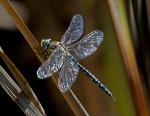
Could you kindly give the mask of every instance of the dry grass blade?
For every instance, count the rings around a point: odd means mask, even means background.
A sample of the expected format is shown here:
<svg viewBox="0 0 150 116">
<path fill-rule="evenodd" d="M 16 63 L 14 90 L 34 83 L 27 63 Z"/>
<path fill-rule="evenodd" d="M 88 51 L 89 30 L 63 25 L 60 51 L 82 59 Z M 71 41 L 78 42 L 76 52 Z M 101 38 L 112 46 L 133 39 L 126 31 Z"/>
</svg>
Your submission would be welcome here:
<svg viewBox="0 0 150 116">
<path fill-rule="evenodd" d="M 128 80 L 131 90 L 133 98 L 133 101 L 136 109 L 137 115 L 142 116 L 148 116 L 148 110 L 146 102 L 144 90 L 142 85 L 141 82 L 137 66 L 133 50 L 131 40 L 131 36 L 129 32 L 129 26 L 128 28 L 127 18 L 126 16 L 124 2 L 119 0 L 116 1 L 108 0 L 108 4 L 110 12 L 114 26 L 118 41 L 119 46 L 121 51 L 122 59 L 123 57 L 124 66 L 127 72 L 128 78 L 129 76 Z"/>
<path fill-rule="evenodd" d="M 147 10 L 148 10 L 146 6 L 147 5 L 145 0 L 141 1 L 142 0 L 132 0 L 132 4 L 134 15 L 136 26 L 138 28 L 136 28 L 138 39 L 138 43 L 137 41 L 138 46 L 137 50 L 138 56 L 137 60 L 139 64 L 139 68 L 145 81 L 146 87 L 147 85 L 148 93 L 150 92 L 150 79 L 149 81 L 150 74 L 149 69 L 150 71 L 150 51 L 149 53 L 150 47 L 150 41 L 149 37 L 150 37 L 149 33 L 148 18 Z"/>
<path fill-rule="evenodd" d="M 40 113 L 40 112 L 28 98 L 23 92 L 21 89 L 12 79 L 2 67 L 0 65 L 0 84 L 2 87 L 13 100 L 20 108 L 27 116 L 42 116 L 44 115 Z"/>
<path fill-rule="evenodd" d="M 0 55 L 2 59 L 8 67 L 10 71 L 16 80 L 19 86 L 22 90 L 24 94 L 28 97 L 28 100 L 29 98 L 38 109 L 41 113 L 41 114 L 45 115 L 45 112 L 43 108 L 37 98 L 32 89 L 28 83 L 25 79 L 23 75 L 21 73 L 13 63 L 7 56 L 4 52 L 3 53 L 1 49 L 0 51 Z"/>
<path fill-rule="evenodd" d="M 42 58 L 41 53 L 41 49 L 38 43 L 34 37 L 25 24 L 18 14 L 17 14 L 15 10 L 11 4 L 8 0 L 0 0 L 0 1 L 2 5 L 10 16 L 15 23 L 18 28 L 23 35 L 26 40 L 37 56 L 41 62 L 42 63 L 45 61 Z M 72 90 L 69 90 L 69 91 L 63 94 L 62 94 L 66 101 L 69 105 L 70 107 L 76 115 L 83 115 L 87 116 L 88 114 L 87 112 L 82 105 L 75 95 Z M 52 78 L 53 82 L 57 85 L 57 81 L 56 78 Z"/>
</svg>

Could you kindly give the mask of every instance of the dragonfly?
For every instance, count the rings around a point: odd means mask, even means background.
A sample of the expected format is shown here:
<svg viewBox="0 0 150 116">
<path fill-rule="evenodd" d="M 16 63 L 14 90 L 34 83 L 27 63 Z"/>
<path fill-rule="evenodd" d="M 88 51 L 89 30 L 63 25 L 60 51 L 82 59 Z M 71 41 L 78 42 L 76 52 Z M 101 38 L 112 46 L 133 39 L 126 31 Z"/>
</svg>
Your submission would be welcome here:
<svg viewBox="0 0 150 116">
<path fill-rule="evenodd" d="M 107 89 L 105 85 L 100 81 L 89 71 L 80 64 L 79 65 L 78 61 L 85 58 L 95 52 L 103 40 L 104 34 L 102 31 L 96 30 L 93 31 L 81 39 L 80 38 L 83 32 L 83 19 L 81 15 L 79 14 L 75 14 L 77 15 L 74 15 L 69 26 L 67 30 L 64 34 L 61 39 L 61 42 L 53 41 L 50 39 L 43 39 L 41 42 L 41 46 L 44 50 L 48 50 L 52 51 L 51 55 L 49 55 L 48 60 L 38 68 L 37 73 L 37 77 L 40 79 L 44 79 L 49 77 L 53 74 L 57 72 L 59 72 L 58 85 L 58 87 L 62 93 L 63 93 L 70 89 L 73 84 L 75 81 L 80 70 L 82 72 L 88 77 L 103 91 L 110 97 L 114 98 L 112 94 L 109 89 Z"/>
</svg>

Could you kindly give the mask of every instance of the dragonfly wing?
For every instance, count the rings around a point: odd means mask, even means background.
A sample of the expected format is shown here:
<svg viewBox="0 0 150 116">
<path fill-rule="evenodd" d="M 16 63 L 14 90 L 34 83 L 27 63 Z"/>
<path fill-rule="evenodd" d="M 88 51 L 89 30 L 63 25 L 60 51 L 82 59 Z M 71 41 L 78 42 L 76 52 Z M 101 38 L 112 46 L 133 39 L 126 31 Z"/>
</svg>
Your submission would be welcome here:
<svg viewBox="0 0 150 116">
<path fill-rule="evenodd" d="M 78 40 L 81 36 L 83 32 L 83 20 L 82 16 L 77 14 L 78 15 L 75 15 L 72 19 L 68 29 L 67 30 L 62 37 L 61 42 L 62 44 L 67 45 L 72 43 Z"/>
<path fill-rule="evenodd" d="M 39 79 L 44 79 L 50 76 L 54 73 L 58 71 L 63 64 L 64 56 L 65 58 L 64 48 L 63 48 L 59 46 L 52 52 L 52 53 L 48 59 L 45 63 L 41 65 L 37 71 L 37 75 Z"/>
<path fill-rule="evenodd" d="M 70 88 L 73 84 L 77 77 L 78 71 L 79 73 L 79 68 L 75 62 L 71 59 L 66 58 L 66 59 L 60 71 L 58 82 L 58 86 L 61 92 L 66 92 L 69 88 L 70 90 Z"/>
<path fill-rule="evenodd" d="M 82 39 L 78 42 L 74 44 L 71 46 L 69 47 L 71 48 L 70 51 L 69 51 L 72 56 L 77 60 L 82 59 L 90 55 L 96 51 L 98 47 L 101 43 L 103 39 L 104 35 L 103 32 L 96 30 L 92 32 L 87 35 Z"/>
</svg>

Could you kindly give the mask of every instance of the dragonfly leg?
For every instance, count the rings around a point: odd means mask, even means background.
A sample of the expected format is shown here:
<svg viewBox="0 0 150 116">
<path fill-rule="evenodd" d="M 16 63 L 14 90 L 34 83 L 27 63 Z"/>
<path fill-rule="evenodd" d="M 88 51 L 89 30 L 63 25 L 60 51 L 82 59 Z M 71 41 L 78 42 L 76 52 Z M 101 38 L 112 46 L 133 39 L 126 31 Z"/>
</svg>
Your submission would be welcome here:
<svg viewBox="0 0 150 116">
<path fill-rule="evenodd" d="M 43 58 L 44 59 L 48 59 L 49 55 L 50 55 L 51 51 L 47 49 L 44 49 L 41 54 L 41 55 Z"/>
</svg>

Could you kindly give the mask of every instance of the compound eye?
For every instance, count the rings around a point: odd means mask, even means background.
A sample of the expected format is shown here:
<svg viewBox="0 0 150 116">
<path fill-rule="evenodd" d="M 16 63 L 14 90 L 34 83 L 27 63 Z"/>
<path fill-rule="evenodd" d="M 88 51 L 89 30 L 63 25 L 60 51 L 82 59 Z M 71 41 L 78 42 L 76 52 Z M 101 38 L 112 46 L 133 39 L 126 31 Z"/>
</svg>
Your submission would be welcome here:
<svg viewBox="0 0 150 116">
<path fill-rule="evenodd" d="M 42 39 L 41 43 L 41 47 L 44 49 L 47 49 L 49 44 L 50 44 L 51 39 Z"/>
</svg>

